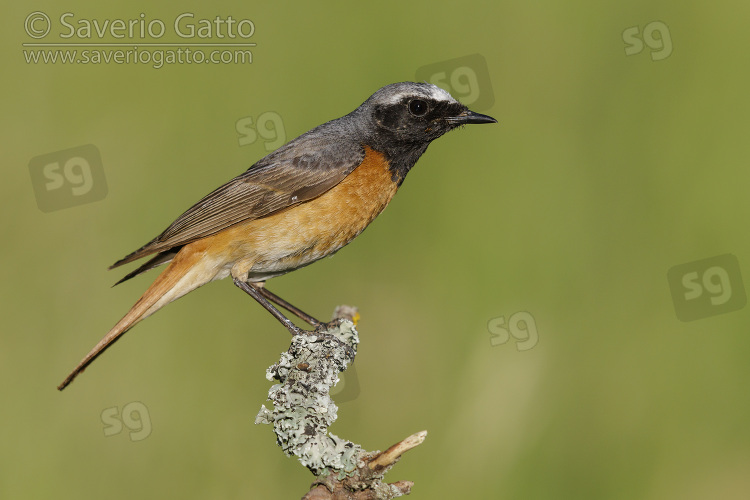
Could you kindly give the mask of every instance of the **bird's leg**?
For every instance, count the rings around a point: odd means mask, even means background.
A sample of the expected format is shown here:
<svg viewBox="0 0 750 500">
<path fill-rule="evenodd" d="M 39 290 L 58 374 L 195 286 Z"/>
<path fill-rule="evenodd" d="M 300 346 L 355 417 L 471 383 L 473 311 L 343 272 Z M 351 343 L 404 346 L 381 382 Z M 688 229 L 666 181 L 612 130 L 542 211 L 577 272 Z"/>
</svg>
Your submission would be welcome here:
<svg viewBox="0 0 750 500">
<path fill-rule="evenodd" d="M 260 284 L 256 289 L 269 301 L 285 309 L 312 326 L 317 327 L 324 323 L 315 318 L 296 307 L 270 291 Z"/>
<path fill-rule="evenodd" d="M 264 297 L 259 288 L 254 285 L 248 283 L 237 278 L 233 278 L 234 284 L 253 298 L 269 312 L 289 330 L 292 335 L 299 335 L 307 332 L 298 327 L 290 320 L 285 316 Z"/>
<path fill-rule="evenodd" d="M 311 334 L 315 332 L 319 333 L 323 333 L 323 338 L 327 338 L 337 342 L 343 346 L 347 351 L 352 360 L 357 352 L 353 348 L 333 335 L 323 332 L 330 327 L 344 320 L 340 318 L 327 323 L 321 322 L 303 312 L 269 291 L 258 285 L 248 283 L 237 278 L 233 278 L 234 284 L 256 300 L 289 330 L 292 335 Z M 317 328 L 313 331 L 304 330 L 298 327 L 267 300 L 266 297 L 280 306 L 288 310 Z M 310 320 L 318 323 L 314 325 Z"/>
</svg>

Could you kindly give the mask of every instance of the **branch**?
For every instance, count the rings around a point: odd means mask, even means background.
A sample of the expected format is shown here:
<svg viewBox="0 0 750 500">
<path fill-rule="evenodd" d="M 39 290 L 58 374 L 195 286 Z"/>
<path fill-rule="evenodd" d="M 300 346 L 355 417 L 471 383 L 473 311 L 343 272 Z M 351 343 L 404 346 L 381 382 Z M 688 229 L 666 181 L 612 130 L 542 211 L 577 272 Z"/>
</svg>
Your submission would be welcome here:
<svg viewBox="0 0 750 500">
<path fill-rule="evenodd" d="M 355 324 L 358 315 L 355 308 L 340 305 L 334 313 L 334 320 L 307 335 L 294 335 L 290 349 L 282 354 L 279 361 L 266 371 L 268 381 L 279 380 L 270 390 L 268 399 L 273 402 L 273 411 L 262 405 L 254 423 L 272 424 L 279 445 L 287 456 L 294 456 L 317 477 L 303 500 L 371 500 L 390 499 L 409 494 L 413 483 L 409 481 L 400 481 L 390 484 L 382 483 L 383 477 L 405 452 L 421 444 L 428 433 L 423 431 L 412 435 L 382 452 L 367 452 L 359 445 L 329 433 L 328 428 L 337 418 L 337 408 L 329 393 L 339 380 L 338 374 L 354 361 L 359 340 Z"/>
</svg>

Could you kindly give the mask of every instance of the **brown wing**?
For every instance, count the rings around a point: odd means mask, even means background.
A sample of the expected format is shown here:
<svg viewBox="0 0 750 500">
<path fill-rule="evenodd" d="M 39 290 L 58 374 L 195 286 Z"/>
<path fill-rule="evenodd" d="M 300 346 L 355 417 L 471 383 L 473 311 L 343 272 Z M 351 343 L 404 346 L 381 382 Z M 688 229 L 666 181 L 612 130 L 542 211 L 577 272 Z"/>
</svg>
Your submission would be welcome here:
<svg viewBox="0 0 750 500">
<path fill-rule="evenodd" d="M 110 269 L 155 253 L 160 254 L 127 276 L 122 281 L 170 260 L 177 253 L 173 249 L 215 233 L 240 222 L 264 217 L 291 206 L 316 198 L 339 183 L 361 163 L 364 157 L 364 149 L 359 144 L 342 141 L 326 134 L 326 127 L 330 122 L 299 137 L 262 159 L 245 172 L 207 195 L 180 216 L 161 234 L 144 246 L 113 264 Z"/>
</svg>

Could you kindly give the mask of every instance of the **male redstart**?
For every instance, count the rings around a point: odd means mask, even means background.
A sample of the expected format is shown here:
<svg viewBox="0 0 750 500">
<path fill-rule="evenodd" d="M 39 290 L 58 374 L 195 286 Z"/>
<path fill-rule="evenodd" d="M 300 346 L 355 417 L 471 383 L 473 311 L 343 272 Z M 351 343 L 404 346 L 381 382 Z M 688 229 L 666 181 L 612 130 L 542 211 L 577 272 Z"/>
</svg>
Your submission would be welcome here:
<svg viewBox="0 0 750 500">
<path fill-rule="evenodd" d="M 171 302 L 209 282 L 231 276 L 235 284 L 266 308 L 294 334 L 306 333 L 280 312 L 271 302 L 289 311 L 314 327 L 320 327 L 322 323 L 264 288 L 265 281 L 307 265 L 335 252 L 353 240 L 387 206 L 408 173 L 433 140 L 462 125 L 497 122 L 492 117 L 472 112 L 437 86 L 425 83 L 402 82 L 382 87 L 350 114 L 323 124 L 296 138 L 254 164 L 246 171 L 204 197 L 179 217 L 161 234 L 141 248 L 112 264 L 111 269 L 150 255 L 155 256 L 121 279 L 119 283 L 163 264 L 169 264 L 131 309 L 83 359 L 57 389 L 62 390 L 100 354 L 137 323 Z"/>
</svg>

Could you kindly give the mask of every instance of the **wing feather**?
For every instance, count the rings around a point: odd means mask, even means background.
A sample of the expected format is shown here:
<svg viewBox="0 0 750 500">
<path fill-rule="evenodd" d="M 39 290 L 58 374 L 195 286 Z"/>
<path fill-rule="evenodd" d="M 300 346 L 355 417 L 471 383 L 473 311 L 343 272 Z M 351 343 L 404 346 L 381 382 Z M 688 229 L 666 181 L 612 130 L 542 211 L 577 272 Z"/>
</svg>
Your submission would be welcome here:
<svg viewBox="0 0 750 500">
<path fill-rule="evenodd" d="M 361 163 L 364 157 L 364 148 L 356 143 L 346 143 L 328 136 L 326 127 L 334 122 L 329 122 L 297 138 L 253 165 L 246 171 L 204 197 L 175 220 L 164 232 L 142 247 L 113 264 L 110 269 L 134 261 L 151 254 L 167 252 L 171 249 L 211 235 L 240 222 L 262 218 L 284 209 L 318 197 L 339 183 Z"/>
</svg>

